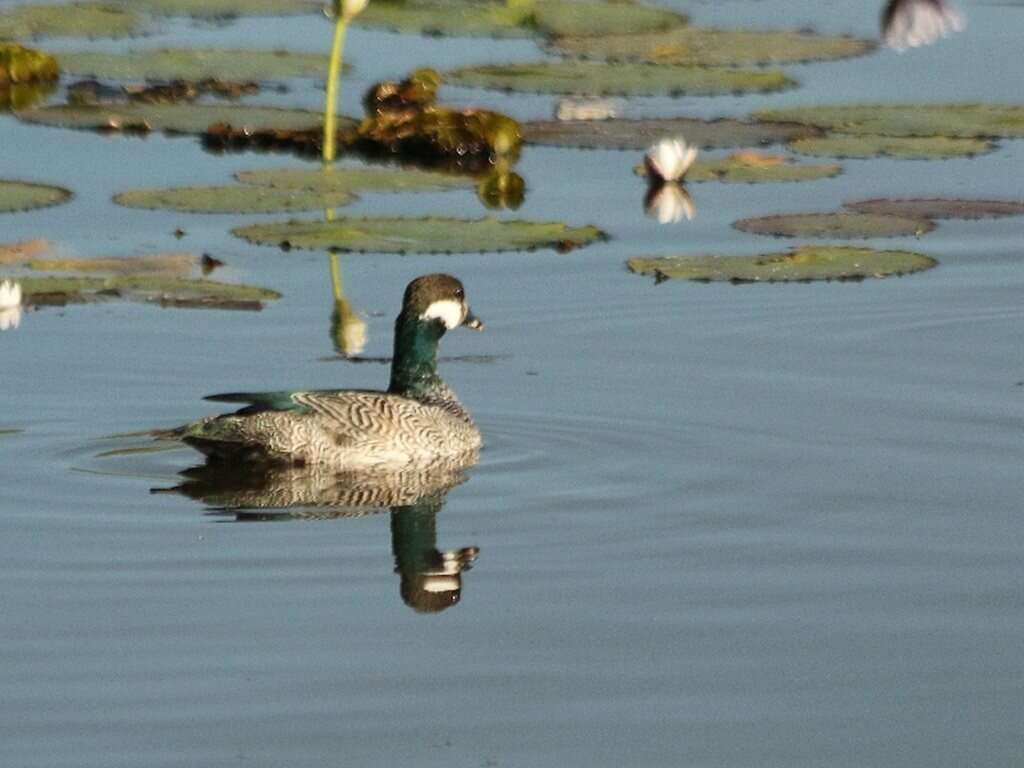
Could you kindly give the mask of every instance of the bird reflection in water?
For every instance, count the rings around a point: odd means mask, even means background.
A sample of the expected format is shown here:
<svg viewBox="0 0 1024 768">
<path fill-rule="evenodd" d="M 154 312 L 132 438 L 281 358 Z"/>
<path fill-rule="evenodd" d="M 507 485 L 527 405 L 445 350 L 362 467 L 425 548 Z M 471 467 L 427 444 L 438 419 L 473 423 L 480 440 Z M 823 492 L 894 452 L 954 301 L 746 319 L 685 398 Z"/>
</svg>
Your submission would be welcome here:
<svg viewBox="0 0 1024 768">
<path fill-rule="evenodd" d="M 479 456 L 474 452 L 454 461 L 435 462 L 423 470 L 339 472 L 322 465 L 239 465 L 213 461 L 183 472 L 183 482 L 171 488 L 152 489 L 158 493 L 177 493 L 208 505 L 209 514 L 239 522 L 298 520 L 334 520 L 371 515 L 390 510 L 392 550 L 403 602 L 419 613 L 436 613 L 460 602 L 463 572 L 471 568 L 480 550 L 475 545 L 443 551 L 437 547 L 437 517 L 450 490 L 466 480 L 465 470 L 477 462 Z"/>
<path fill-rule="evenodd" d="M 889 0 L 882 13 L 882 37 L 887 46 L 901 53 L 908 49 L 932 44 L 941 38 L 962 30 L 965 25 L 964 16 L 944 0 Z"/>
</svg>

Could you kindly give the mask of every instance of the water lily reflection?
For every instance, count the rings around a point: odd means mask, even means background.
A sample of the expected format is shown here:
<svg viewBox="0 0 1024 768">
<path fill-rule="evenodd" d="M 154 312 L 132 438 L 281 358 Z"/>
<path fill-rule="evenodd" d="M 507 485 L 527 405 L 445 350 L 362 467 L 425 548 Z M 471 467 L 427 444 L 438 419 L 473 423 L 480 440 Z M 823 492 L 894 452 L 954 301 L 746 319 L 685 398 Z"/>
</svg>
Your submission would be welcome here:
<svg viewBox="0 0 1024 768">
<path fill-rule="evenodd" d="M 438 612 L 459 602 L 462 592 L 462 574 L 471 568 L 480 550 L 475 545 L 442 551 L 437 544 L 437 517 L 450 490 L 467 479 L 462 471 L 478 461 L 475 452 L 458 461 L 447 461 L 424 470 L 389 472 L 338 472 L 322 465 L 298 466 L 286 465 L 242 466 L 211 462 L 182 473 L 185 479 L 175 487 L 154 490 L 161 493 L 176 493 L 192 498 L 211 508 L 210 514 L 241 522 L 280 520 L 336 520 L 370 515 L 390 510 L 391 545 L 402 601 L 417 612 Z"/>
<path fill-rule="evenodd" d="M 477 187 L 477 196 L 481 203 L 489 209 L 507 209 L 516 210 L 521 206 L 525 198 L 525 182 L 522 176 L 512 170 L 510 161 L 505 156 L 499 156 L 496 160 L 493 170 L 480 181 Z"/>
<path fill-rule="evenodd" d="M 933 43 L 940 38 L 962 30 L 965 24 L 963 15 L 943 0 L 890 0 L 883 11 L 882 20 L 882 34 L 886 45 L 899 52 Z"/>
<path fill-rule="evenodd" d="M 661 224 L 668 224 L 677 223 L 683 219 L 692 220 L 696 214 L 696 209 L 692 198 L 687 190 L 679 184 L 671 182 L 654 182 L 648 189 L 644 202 L 645 210 L 648 216 L 655 219 Z"/>
<path fill-rule="evenodd" d="M 342 356 L 349 357 L 358 355 L 364 350 L 367 343 L 367 324 L 344 296 L 341 272 L 337 254 L 330 254 L 329 258 L 334 304 L 331 317 L 330 336 L 336 351 Z M 328 221 L 333 218 L 329 214 Z"/>
<path fill-rule="evenodd" d="M 14 329 L 19 327 L 22 315 L 22 290 L 19 283 L 5 280 L 0 283 L 0 331 Z"/>
</svg>

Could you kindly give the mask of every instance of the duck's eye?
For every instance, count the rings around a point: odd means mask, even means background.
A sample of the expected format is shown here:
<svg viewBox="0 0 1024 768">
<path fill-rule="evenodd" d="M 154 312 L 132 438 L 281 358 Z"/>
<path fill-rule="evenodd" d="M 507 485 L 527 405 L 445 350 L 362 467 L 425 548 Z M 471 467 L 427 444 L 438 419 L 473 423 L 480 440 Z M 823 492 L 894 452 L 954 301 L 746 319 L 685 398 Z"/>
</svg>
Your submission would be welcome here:
<svg viewBox="0 0 1024 768">
<path fill-rule="evenodd" d="M 465 294 L 463 288 L 458 288 L 455 290 L 455 294 L 456 298 L 460 299 L 460 300 L 464 298 Z"/>
</svg>

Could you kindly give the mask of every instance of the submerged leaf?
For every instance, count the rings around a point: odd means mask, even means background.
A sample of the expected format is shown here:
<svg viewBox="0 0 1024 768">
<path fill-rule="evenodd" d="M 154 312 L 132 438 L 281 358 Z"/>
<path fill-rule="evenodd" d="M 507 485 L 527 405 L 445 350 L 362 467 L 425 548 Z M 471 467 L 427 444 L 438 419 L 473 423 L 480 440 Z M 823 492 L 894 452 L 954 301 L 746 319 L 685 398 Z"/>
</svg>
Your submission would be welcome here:
<svg viewBox="0 0 1024 768">
<path fill-rule="evenodd" d="M 235 229 L 232 233 L 252 243 L 321 250 L 390 253 L 463 253 L 529 250 L 540 248 L 572 249 L 605 237 L 604 233 L 592 226 L 573 228 L 557 222 L 502 221 L 491 218 L 472 220 L 436 217 L 416 219 L 379 217 L 375 218 L 340 218 L 333 221 L 293 221 L 280 223 L 251 225 Z"/>
<path fill-rule="evenodd" d="M 800 107 L 757 111 L 754 117 L 764 120 L 792 121 L 853 134 L 869 134 L 883 136 L 938 136 L 970 138 L 975 137 L 1024 137 L 1024 105 L 958 104 L 887 105 L 856 105 Z"/>
<path fill-rule="evenodd" d="M 533 121 L 521 124 L 526 143 L 551 146 L 608 149 L 629 149 L 642 150 L 666 136 L 684 136 L 688 144 L 705 149 L 712 149 L 768 145 L 821 134 L 818 129 L 791 123 L 747 122 L 728 118 L 705 120 L 696 118 L 678 117 L 676 118 L 585 120 L 562 121 L 558 120 Z"/>
<path fill-rule="evenodd" d="M 357 193 L 362 192 L 402 192 L 440 190 L 455 187 L 467 187 L 473 185 L 474 180 L 463 175 L 447 174 L 410 168 L 356 168 L 332 167 L 328 169 L 316 168 L 298 168 L 266 169 L 239 172 L 234 175 L 241 183 L 285 190 L 305 190 L 318 193 L 333 192 Z"/>
<path fill-rule="evenodd" d="M 740 219 L 732 225 L 743 232 L 781 237 L 824 237 L 838 239 L 861 239 L 920 235 L 934 230 L 935 224 L 927 218 L 908 218 L 894 215 L 840 212 L 836 213 L 823 213 L 779 215 Z"/>
<path fill-rule="evenodd" d="M 60 187 L 21 181 L 0 179 L 0 213 L 24 211 L 57 205 L 68 201 L 72 194 L 69 190 Z"/>
<path fill-rule="evenodd" d="M 45 36 L 96 38 L 103 37 L 121 37 L 135 34 L 140 31 L 141 23 L 137 16 L 126 8 L 120 8 L 107 3 L 83 3 L 39 5 L 19 5 L 0 12 L 0 39 Z"/>
<path fill-rule="evenodd" d="M 126 191 L 113 196 L 114 202 L 125 207 L 152 209 L 163 209 L 196 213 L 260 213 L 300 211 L 341 207 L 355 199 L 354 195 L 346 191 L 321 191 L 265 187 L 249 185 L 216 185 L 170 188 L 151 188 Z"/>
<path fill-rule="evenodd" d="M 846 158 L 860 158 L 891 157 L 901 159 L 941 159 L 976 155 L 991 151 L 995 146 L 992 142 L 973 138 L 953 138 L 942 136 L 912 137 L 897 137 L 861 135 L 831 134 L 823 137 L 800 138 L 789 143 L 789 148 L 798 153 L 815 156 Z"/>
<path fill-rule="evenodd" d="M 803 282 L 821 280 L 856 280 L 901 275 L 928 269 L 938 264 L 934 259 L 920 254 L 902 251 L 878 251 L 873 249 L 815 245 L 807 245 L 785 252 L 757 256 L 635 257 L 627 261 L 628 268 L 634 273 L 655 276 L 656 280 L 679 279 L 705 282 L 724 281 L 737 283 L 756 282 Z"/>
<path fill-rule="evenodd" d="M 329 60 L 326 55 L 281 50 L 233 49 L 164 48 L 159 49 L 132 50 L 122 53 L 91 51 L 78 52 L 70 51 L 61 53 L 60 62 L 64 71 L 72 75 L 124 80 L 184 80 L 195 81 L 210 78 L 229 81 L 257 81 L 301 77 L 322 77 Z"/>
<path fill-rule="evenodd" d="M 829 37 L 808 32 L 727 30 L 686 26 L 649 34 L 632 34 L 620 29 L 617 34 L 595 37 L 563 37 L 554 41 L 554 47 L 563 54 L 613 60 L 627 60 L 663 64 L 710 66 L 727 66 L 761 64 L 776 64 L 845 58 L 864 54 L 874 48 L 873 42 L 847 37 Z"/>
<path fill-rule="evenodd" d="M 648 95 L 717 95 L 735 93 L 776 91 L 795 86 L 795 82 L 779 71 L 769 70 L 751 71 L 734 69 L 627 63 L 621 64 L 579 61 L 551 61 L 543 62 L 468 67 L 448 72 L 445 77 L 448 82 L 457 85 L 513 91 L 604 96 L 609 95 L 635 96 Z"/>
<path fill-rule="evenodd" d="M 842 168 L 839 164 L 800 164 L 789 162 L 777 162 L 780 156 L 770 155 L 757 159 L 757 153 L 738 153 L 722 158 L 696 162 L 687 173 L 686 182 L 719 181 L 729 183 L 765 183 L 810 181 L 833 177 L 841 174 Z"/>
<path fill-rule="evenodd" d="M 883 214 L 934 219 L 962 219 L 971 220 L 1011 216 L 1024 215 L 1024 201 L 1014 201 L 953 199 L 886 199 L 882 198 L 844 203 L 845 208 L 865 214 Z"/>
</svg>

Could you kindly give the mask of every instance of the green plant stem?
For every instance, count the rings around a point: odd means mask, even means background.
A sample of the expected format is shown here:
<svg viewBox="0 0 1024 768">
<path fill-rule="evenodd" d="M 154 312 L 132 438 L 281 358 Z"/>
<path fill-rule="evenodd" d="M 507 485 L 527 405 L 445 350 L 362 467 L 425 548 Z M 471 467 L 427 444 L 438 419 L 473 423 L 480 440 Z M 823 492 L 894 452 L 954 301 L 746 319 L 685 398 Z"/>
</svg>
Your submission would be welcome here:
<svg viewBox="0 0 1024 768">
<path fill-rule="evenodd" d="M 336 17 L 334 34 L 330 56 L 325 103 L 324 135 L 322 153 L 323 164 L 330 165 L 334 161 L 336 153 L 336 109 L 343 55 L 345 34 L 347 25 L 339 12 Z"/>
<path fill-rule="evenodd" d="M 334 298 L 336 303 L 344 301 L 342 278 L 337 254 L 330 254 L 330 263 L 331 279 Z"/>
</svg>

